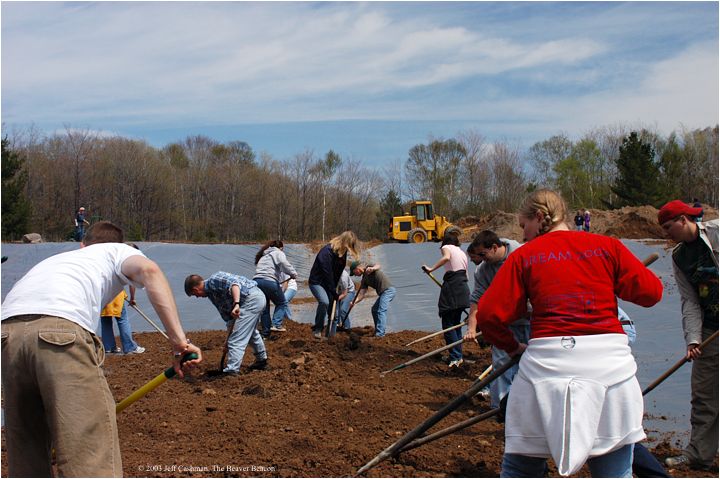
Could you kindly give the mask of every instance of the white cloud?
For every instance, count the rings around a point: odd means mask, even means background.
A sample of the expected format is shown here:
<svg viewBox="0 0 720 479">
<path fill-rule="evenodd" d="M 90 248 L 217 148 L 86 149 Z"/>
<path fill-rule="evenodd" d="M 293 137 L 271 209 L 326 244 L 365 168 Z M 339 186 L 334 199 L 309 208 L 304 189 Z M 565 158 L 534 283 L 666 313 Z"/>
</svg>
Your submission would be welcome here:
<svg viewBox="0 0 720 479">
<path fill-rule="evenodd" d="M 704 43 L 692 46 L 672 57 L 656 63 L 648 68 L 644 79 L 636 85 L 584 98 L 579 104 L 584 122 L 589 126 L 615 123 L 621 121 L 657 122 L 659 129 L 667 134 L 679 127 L 681 123 L 691 128 L 700 128 L 717 125 L 719 113 L 718 73 L 719 69 L 717 44 Z"/>
<path fill-rule="evenodd" d="M 669 131 L 679 124 L 706 126 L 718 122 L 718 44 L 697 42 L 672 56 L 677 44 L 689 45 L 687 24 L 697 23 L 696 12 L 655 14 L 658 5 L 613 4 L 606 7 L 590 3 L 576 8 L 589 10 L 570 22 L 562 5 L 538 18 L 527 17 L 519 4 L 509 4 L 506 20 L 498 16 L 448 20 L 440 15 L 441 4 L 327 3 L 143 3 L 2 3 L 2 82 L 3 120 L 90 124 L 100 129 L 143 124 L 159 127 L 358 118 L 432 120 L 477 119 L 507 123 L 509 129 L 568 131 L 621 121 L 653 121 Z M 663 27 L 656 46 L 640 48 L 625 39 L 649 35 L 656 26 Z M 482 11 L 483 3 L 455 4 L 447 10 Z"/>
<path fill-rule="evenodd" d="M 171 105 L 183 104 L 189 116 L 237 120 L 239 111 L 246 117 L 263 117 L 262 109 L 273 110 L 275 101 L 295 101 L 298 97 L 344 93 L 355 95 L 391 94 L 419 87 L 435 86 L 476 75 L 494 75 L 511 70 L 554 64 L 566 64 L 592 57 L 603 49 L 598 43 L 584 38 L 519 42 L 503 38 L 488 38 L 462 27 L 438 27 L 408 18 L 391 18 L 373 5 L 354 4 L 324 9 L 300 5 L 197 4 L 131 3 L 65 7 L 38 5 L 56 21 L 42 20 L 42 29 L 23 16 L 19 20 L 24 28 L 9 28 L 3 47 L 3 93 L 30 108 L 46 109 L 49 97 L 59 98 L 76 114 L 90 117 L 116 102 L 129 103 L 143 115 L 155 115 L 170 107 L 170 113 L 183 113 Z M 24 15 L 36 15 L 32 8 L 23 7 Z M 8 9 L 13 23 L 18 12 Z M 216 111 L 222 106 L 231 111 Z M 52 114 L 36 112 L 41 117 Z"/>
<path fill-rule="evenodd" d="M 701 43 L 690 46 L 676 55 L 658 62 L 640 66 L 642 73 L 640 81 L 622 84 L 581 94 L 560 94 L 526 93 L 514 97 L 484 98 L 454 105 L 450 114 L 442 119 L 465 118 L 468 124 L 484 123 L 489 131 L 502 131 L 505 135 L 516 139 L 525 138 L 526 147 L 538 140 L 563 131 L 574 137 L 579 137 L 591 129 L 604 125 L 655 126 L 659 132 L 666 135 L 683 127 L 691 129 L 717 125 L 719 118 L 719 66 L 717 45 L 713 43 Z M 434 112 L 429 115 L 421 108 L 408 107 L 403 112 L 406 118 L 421 119 L 432 119 Z"/>
</svg>

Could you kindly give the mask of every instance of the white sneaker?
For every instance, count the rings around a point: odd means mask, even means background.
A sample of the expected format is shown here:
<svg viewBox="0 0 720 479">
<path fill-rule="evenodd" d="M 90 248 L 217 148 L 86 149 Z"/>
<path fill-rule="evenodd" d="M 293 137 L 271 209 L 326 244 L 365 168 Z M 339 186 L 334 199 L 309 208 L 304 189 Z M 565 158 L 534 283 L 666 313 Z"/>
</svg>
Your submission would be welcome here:
<svg viewBox="0 0 720 479">
<path fill-rule="evenodd" d="M 320 332 L 314 332 L 313 335 L 315 339 L 322 339 L 322 333 Z"/>
<path fill-rule="evenodd" d="M 689 465 L 690 461 L 688 457 L 683 454 L 679 454 L 681 455 L 666 458 L 664 462 L 667 466 L 672 467 L 676 467 L 684 465 Z"/>
<path fill-rule="evenodd" d="M 491 394 L 488 386 L 487 386 L 477 393 L 477 395 L 486 400 L 490 400 L 491 396 Z"/>
<path fill-rule="evenodd" d="M 270 331 L 279 332 L 285 332 L 288 330 L 284 327 L 282 326 L 278 327 L 272 326 L 270 327 Z"/>
<path fill-rule="evenodd" d="M 448 368 L 456 368 L 463 364 L 463 359 L 457 359 L 459 360 L 454 360 L 449 362 L 448 364 Z"/>
<path fill-rule="evenodd" d="M 140 354 L 145 352 L 146 350 L 144 347 L 138 346 L 136 349 L 125 354 Z"/>
</svg>

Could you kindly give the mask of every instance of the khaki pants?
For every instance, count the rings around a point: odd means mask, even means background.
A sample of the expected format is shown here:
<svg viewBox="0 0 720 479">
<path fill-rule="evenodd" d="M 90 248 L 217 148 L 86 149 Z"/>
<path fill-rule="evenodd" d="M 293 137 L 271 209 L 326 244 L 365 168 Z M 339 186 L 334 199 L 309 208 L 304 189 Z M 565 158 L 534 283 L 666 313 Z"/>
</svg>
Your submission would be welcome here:
<svg viewBox="0 0 720 479">
<path fill-rule="evenodd" d="M 5 428 L 9 477 L 52 477 L 51 451 L 54 447 L 57 470 L 60 477 L 122 477 L 122 468 L 115 412 L 115 403 L 100 366 L 105 359 L 102 344 L 96 336 L 74 323 L 58 317 L 29 315 L 13 317 L 2 322 L 2 383 L 5 412 Z"/>
<path fill-rule="evenodd" d="M 718 450 L 718 341 L 717 338 L 704 348 L 699 359 L 693 361 L 691 380 L 691 389 L 692 393 L 691 400 L 691 439 L 685 450 L 685 454 L 692 462 L 706 466 L 711 465 Z M 703 341 L 716 331 L 703 328 L 702 335 Z"/>
</svg>

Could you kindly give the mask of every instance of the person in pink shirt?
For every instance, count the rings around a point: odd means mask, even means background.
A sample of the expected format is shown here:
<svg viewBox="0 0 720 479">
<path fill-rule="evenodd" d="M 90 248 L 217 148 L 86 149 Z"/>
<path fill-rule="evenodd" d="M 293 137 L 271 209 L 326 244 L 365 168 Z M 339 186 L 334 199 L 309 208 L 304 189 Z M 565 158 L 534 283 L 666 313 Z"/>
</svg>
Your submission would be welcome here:
<svg viewBox="0 0 720 479">
<path fill-rule="evenodd" d="M 442 256 L 431 268 L 423 264 L 422 269 L 429 274 L 444 265 L 445 271 L 438 304 L 443 330 L 460 324 L 463 311 L 469 307 L 469 301 L 470 293 L 468 285 L 467 271 L 468 259 L 466 254 L 460 247 L 460 243 L 458 237 L 454 235 L 446 235 L 441 244 L 441 252 Z M 450 349 L 448 368 L 459 367 L 462 363 L 462 343 Z M 447 345 L 463 338 L 461 328 L 457 328 L 443 334 Z"/>
</svg>

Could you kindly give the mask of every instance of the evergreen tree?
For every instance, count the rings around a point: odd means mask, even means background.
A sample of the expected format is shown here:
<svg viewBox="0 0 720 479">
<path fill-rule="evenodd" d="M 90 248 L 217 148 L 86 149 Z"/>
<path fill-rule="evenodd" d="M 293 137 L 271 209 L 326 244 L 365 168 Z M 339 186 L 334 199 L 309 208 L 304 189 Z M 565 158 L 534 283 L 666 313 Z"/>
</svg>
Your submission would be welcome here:
<svg viewBox="0 0 720 479">
<path fill-rule="evenodd" d="M 393 216 L 401 215 L 403 212 L 402 206 L 400 198 L 394 190 L 389 190 L 385 196 L 380 202 L 378 211 L 376 213 L 376 218 L 374 232 L 374 236 L 378 238 L 387 238 L 387 233 Z"/>
<path fill-rule="evenodd" d="M 618 173 L 615 184 L 611 188 L 618 198 L 613 207 L 651 205 L 658 206 L 661 201 L 661 182 L 660 168 L 655 159 L 655 154 L 651 145 L 641 141 L 636 132 L 632 132 L 629 136 L 623 139 L 623 143 L 619 148 L 619 156 L 616 162 Z"/>
<path fill-rule="evenodd" d="M 30 204 L 25 195 L 25 189 L 28 179 L 28 174 L 24 168 L 24 159 L 15 152 L 9 149 L 9 143 L 7 138 L 3 138 L 1 143 L 2 153 L 1 158 L 2 196 L 2 204 L 1 208 L 2 220 L 1 228 L 3 241 L 16 240 L 27 233 L 30 210 Z"/>
</svg>

